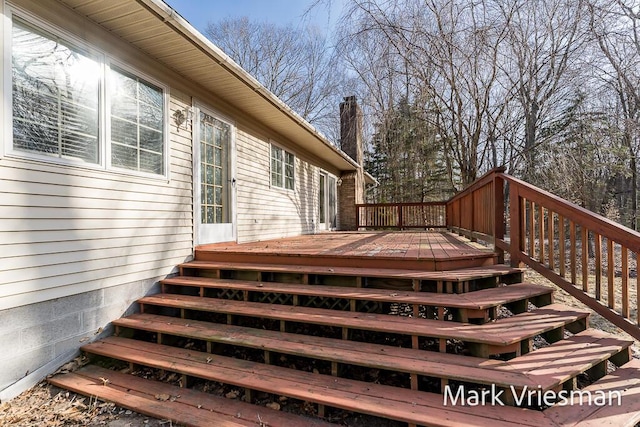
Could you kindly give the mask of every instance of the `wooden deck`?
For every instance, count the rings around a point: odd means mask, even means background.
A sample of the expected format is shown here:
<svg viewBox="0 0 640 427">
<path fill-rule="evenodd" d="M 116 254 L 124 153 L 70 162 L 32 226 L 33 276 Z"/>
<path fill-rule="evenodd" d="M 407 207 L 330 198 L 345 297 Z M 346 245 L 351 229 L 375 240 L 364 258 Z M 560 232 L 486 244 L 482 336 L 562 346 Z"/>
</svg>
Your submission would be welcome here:
<svg viewBox="0 0 640 427">
<path fill-rule="evenodd" d="M 448 232 L 356 232 L 330 233 L 246 244 L 217 244 L 197 248 L 195 260 L 179 265 L 179 276 L 162 279 L 162 293 L 138 299 L 140 312 L 113 321 L 117 335 L 84 345 L 82 351 L 95 360 L 111 359 L 115 367 L 138 367 L 179 378 L 181 388 L 90 365 L 50 379 L 53 384 L 123 405 L 137 411 L 190 426 L 227 425 L 330 426 L 339 410 L 379 417 L 413 426 L 527 426 L 544 427 L 607 425 L 633 427 L 639 419 L 640 363 L 631 359 L 631 341 L 589 328 L 589 312 L 553 302 L 552 288 L 522 282 L 522 269 L 496 264 L 496 253 Z M 446 403 L 447 390 L 470 399 L 480 390 L 495 389 L 505 391 L 620 391 L 623 406 L 598 407 L 589 403 L 530 405 L 505 396 L 505 405 Z M 304 417 L 263 407 L 265 399 L 282 402 L 304 402 Z M 201 384 L 222 384 L 243 402 L 198 391 Z M 172 397 L 159 405 L 158 395 Z"/>
<path fill-rule="evenodd" d="M 278 263 L 341 267 L 392 268 L 418 269 L 425 271 L 440 271 L 490 265 L 495 264 L 496 254 L 490 249 L 447 231 L 398 232 L 380 231 L 366 232 L 331 232 L 243 244 L 225 243 L 199 246 L 196 250 L 196 259 L 203 261 L 221 261 L 255 263 Z"/>
</svg>

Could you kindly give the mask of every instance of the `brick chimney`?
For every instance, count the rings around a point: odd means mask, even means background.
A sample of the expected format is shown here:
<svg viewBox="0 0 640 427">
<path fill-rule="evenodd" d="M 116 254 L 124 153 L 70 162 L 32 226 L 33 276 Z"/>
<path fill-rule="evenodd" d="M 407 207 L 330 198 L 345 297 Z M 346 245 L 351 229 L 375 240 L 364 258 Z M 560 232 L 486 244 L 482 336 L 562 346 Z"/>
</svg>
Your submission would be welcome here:
<svg viewBox="0 0 640 427">
<path fill-rule="evenodd" d="M 363 119 L 362 112 L 358 104 L 355 96 L 344 97 L 344 102 L 340 103 L 340 111 L 341 149 L 362 167 L 364 158 L 362 137 Z"/>
<path fill-rule="evenodd" d="M 355 96 L 344 97 L 344 101 L 340 104 L 341 134 L 341 149 L 354 160 L 360 166 L 354 171 L 344 171 L 340 178 L 341 183 L 338 189 L 338 207 L 339 229 L 344 231 L 353 230 L 357 230 L 355 205 L 364 203 L 364 188 L 365 184 L 364 179 L 363 162 L 364 158 L 363 137 L 362 133 L 363 125 L 363 115 Z"/>
</svg>

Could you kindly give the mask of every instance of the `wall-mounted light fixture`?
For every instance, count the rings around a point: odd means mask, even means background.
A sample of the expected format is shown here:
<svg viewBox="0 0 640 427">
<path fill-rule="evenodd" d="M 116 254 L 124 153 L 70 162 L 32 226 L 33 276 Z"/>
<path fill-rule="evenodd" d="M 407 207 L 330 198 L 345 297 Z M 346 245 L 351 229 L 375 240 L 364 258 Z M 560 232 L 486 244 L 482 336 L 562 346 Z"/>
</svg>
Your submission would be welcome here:
<svg viewBox="0 0 640 427">
<path fill-rule="evenodd" d="M 192 107 L 188 106 L 181 110 L 181 109 L 176 110 L 173 115 L 174 122 L 178 130 L 185 122 L 192 120 L 194 113 Z"/>
</svg>

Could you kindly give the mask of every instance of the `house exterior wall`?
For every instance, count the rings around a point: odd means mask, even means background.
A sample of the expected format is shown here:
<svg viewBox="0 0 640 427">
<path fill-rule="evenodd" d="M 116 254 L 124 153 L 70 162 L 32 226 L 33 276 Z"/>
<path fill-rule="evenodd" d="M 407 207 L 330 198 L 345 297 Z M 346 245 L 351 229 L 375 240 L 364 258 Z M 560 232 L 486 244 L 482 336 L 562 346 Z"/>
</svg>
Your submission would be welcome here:
<svg viewBox="0 0 640 427">
<path fill-rule="evenodd" d="M 177 264 L 190 258 L 193 250 L 193 212 L 191 160 L 191 131 L 168 126 L 168 176 L 151 178 L 94 167 L 85 167 L 0 151 L 0 290 L 0 366 L 0 401 L 10 398 L 40 379 L 73 356 L 81 345 L 109 331 L 108 322 L 135 309 L 134 300 L 156 289 L 158 280 L 171 274 Z M 152 61 L 141 58 L 119 40 L 112 39 L 89 26 L 64 8 L 56 11 L 42 7 L 37 2 L 25 1 L 18 5 L 29 22 L 36 26 L 43 22 L 82 39 L 91 28 L 101 37 L 102 43 L 94 47 L 132 67 L 144 77 L 166 82 L 166 76 L 156 72 Z M 191 96 L 168 84 L 168 118 L 175 111 L 191 104 Z M 9 95 L 11 85 L 3 78 L 3 129 L 11 125 Z M 6 47 L 7 31 L 2 31 L 2 45 Z M 2 132 L 2 148 L 7 147 L 6 133 Z M 10 53 L 3 48 L 3 58 L 10 59 Z M 4 4 L 0 3 L 3 14 L 10 9 Z"/>
<path fill-rule="evenodd" d="M 239 130 L 236 143 L 237 149 L 237 199 L 238 243 L 314 233 L 317 229 L 318 207 L 318 185 L 320 168 L 303 159 L 294 150 L 290 150 L 295 156 L 295 183 L 294 190 L 271 187 L 270 168 L 270 141 L 253 136 Z"/>
<path fill-rule="evenodd" d="M 356 204 L 362 204 L 364 199 L 364 180 L 362 172 L 349 172 L 343 174 L 341 178 L 341 185 L 338 191 L 338 219 L 339 217 L 338 229 L 342 231 L 358 231 L 358 226 L 357 219 Z"/>
<path fill-rule="evenodd" d="M 109 321 L 136 310 L 135 300 L 146 294 L 157 292 L 157 281 L 174 273 L 176 265 L 190 259 L 195 245 L 192 159 L 193 147 L 191 122 L 177 127 L 172 120 L 173 113 L 201 102 L 230 119 L 236 130 L 236 150 L 235 157 L 237 240 L 243 242 L 317 232 L 319 172 L 323 170 L 339 177 L 340 172 L 296 147 L 295 142 L 288 141 L 205 90 L 172 71 L 55 1 L 15 0 L 10 3 L 42 23 L 78 39 L 138 72 L 166 86 L 168 99 L 168 175 L 164 178 L 150 178 L 104 169 L 69 165 L 3 152 L 7 133 L 1 133 L 0 156 L 0 349 L 0 401 L 11 398 L 38 381 L 76 354 L 80 346 L 109 332 Z M 270 145 L 273 141 L 296 156 L 295 190 L 272 189 L 270 181 Z M 9 96 L 11 85 L 4 66 L 0 89 L 3 101 L 0 105 L 0 129 L 11 125 Z M 5 61 L 11 60 L 6 48 L 7 3 L 0 0 L 0 43 Z"/>
</svg>

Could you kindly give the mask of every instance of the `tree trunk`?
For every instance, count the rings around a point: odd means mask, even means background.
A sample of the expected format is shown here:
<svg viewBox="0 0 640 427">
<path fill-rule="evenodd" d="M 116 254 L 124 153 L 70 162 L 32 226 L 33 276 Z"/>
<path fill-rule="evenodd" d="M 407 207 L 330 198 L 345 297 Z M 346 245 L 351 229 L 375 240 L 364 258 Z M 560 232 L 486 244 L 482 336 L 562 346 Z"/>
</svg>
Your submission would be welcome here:
<svg viewBox="0 0 640 427">
<path fill-rule="evenodd" d="M 630 225 L 633 230 L 638 230 L 637 215 L 637 194 L 638 190 L 637 167 L 636 156 L 631 147 L 630 152 L 631 157 L 630 161 L 631 175 L 632 173 L 631 182 L 631 218 Z"/>
</svg>

